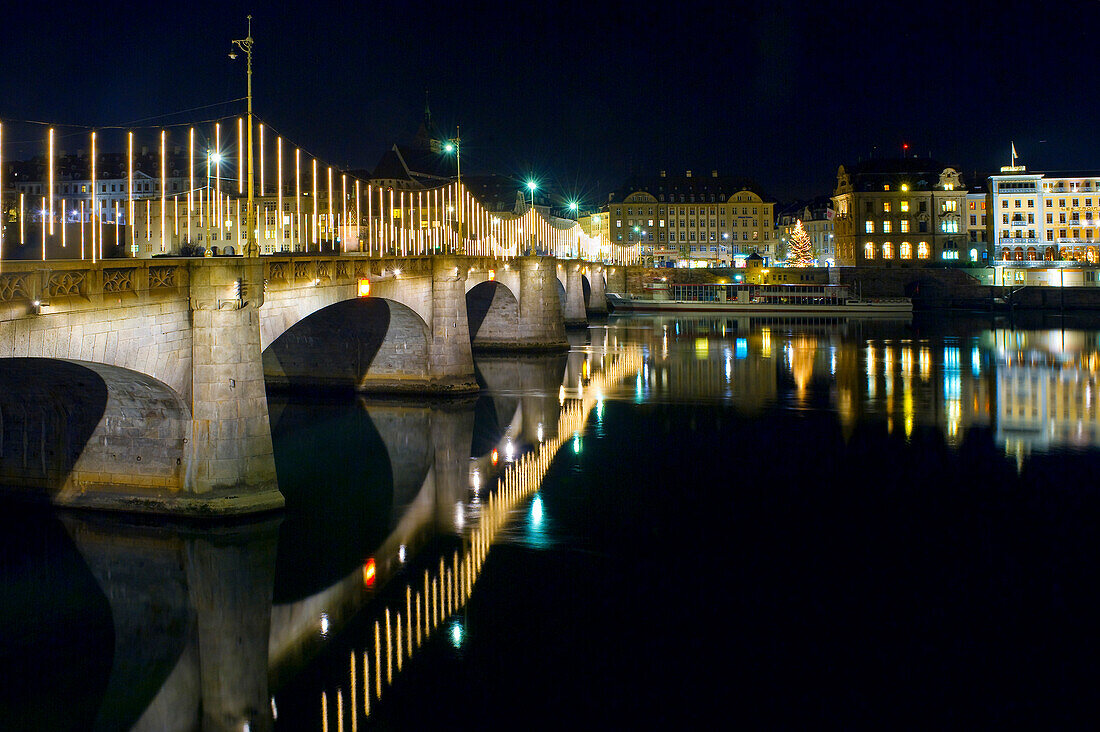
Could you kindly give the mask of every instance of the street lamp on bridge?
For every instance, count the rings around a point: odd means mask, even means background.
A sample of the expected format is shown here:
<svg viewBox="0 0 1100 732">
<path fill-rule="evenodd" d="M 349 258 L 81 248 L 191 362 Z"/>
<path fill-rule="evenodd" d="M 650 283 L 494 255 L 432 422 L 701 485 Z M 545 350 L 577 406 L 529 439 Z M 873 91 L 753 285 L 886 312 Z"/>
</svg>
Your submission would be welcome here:
<svg viewBox="0 0 1100 732">
<path fill-rule="evenodd" d="M 454 153 L 456 157 L 456 168 L 459 204 L 458 209 L 459 240 L 464 246 L 464 222 L 461 178 L 460 127 L 456 127 L 456 135 L 454 139 L 446 142 L 443 147 L 444 152 L 448 154 Z"/>
<path fill-rule="evenodd" d="M 534 216 L 534 195 L 538 185 L 536 181 L 532 179 L 528 179 L 526 185 L 531 194 L 531 206 L 532 216 Z M 530 238 L 530 254 L 536 254 L 535 239 L 535 234 L 536 228 L 533 220 L 532 219 Z"/>
<path fill-rule="evenodd" d="M 253 39 L 251 35 L 251 15 L 248 15 L 248 34 L 246 38 L 232 40 L 231 44 L 239 48 L 246 54 L 247 94 L 247 144 L 248 148 L 247 163 L 247 214 L 246 218 L 248 235 L 244 254 L 248 257 L 255 257 L 259 255 L 258 246 L 256 238 L 256 224 L 254 204 L 253 127 L 252 96 L 252 55 Z M 228 57 L 232 60 L 237 58 L 236 52 L 231 50 Z"/>
</svg>

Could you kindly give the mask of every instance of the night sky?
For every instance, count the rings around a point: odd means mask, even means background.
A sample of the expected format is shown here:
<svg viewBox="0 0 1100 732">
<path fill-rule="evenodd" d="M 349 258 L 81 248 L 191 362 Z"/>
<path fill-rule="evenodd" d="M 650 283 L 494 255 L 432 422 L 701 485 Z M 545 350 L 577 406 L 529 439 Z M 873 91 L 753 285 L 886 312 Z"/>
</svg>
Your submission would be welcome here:
<svg viewBox="0 0 1100 732">
<path fill-rule="evenodd" d="M 244 3 L 229 1 L 207 6 L 198 3 L 66 4 L 23 3 L 4 12 L 0 64 L 4 71 L 0 115 L 5 124 L 5 157 L 26 157 L 36 151 L 15 141 L 44 138 L 43 130 L 12 124 L 15 119 L 104 127 L 149 119 L 144 144 L 156 146 L 156 125 L 240 115 L 245 84 L 243 59 L 229 61 L 230 39 L 245 36 L 245 15 L 254 14 L 256 114 L 285 138 L 334 165 L 371 169 L 389 144 L 410 138 L 420 121 L 427 89 L 435 122 L 443 132 L 462 126 L 464 171 L 536 176 L 550 187 L 595 206 L 630 173 L 685 170 L 751 176 L 779 200 L 831 192 L 838 164 L 899 154 L 902 143 L 970 173 L 1006 165 L 1010 139 L 1029 169 L 1100 169 L 1095 130 L 1100 103 L 1093 87 L 1100 3 L 1009 3 L 972 7 L 964 3 L 871 3 L 761 4 L 759 12 L 728 3 L 532 3 L 430 4 L 410 2 L 326 4 Z"/>
</svg>

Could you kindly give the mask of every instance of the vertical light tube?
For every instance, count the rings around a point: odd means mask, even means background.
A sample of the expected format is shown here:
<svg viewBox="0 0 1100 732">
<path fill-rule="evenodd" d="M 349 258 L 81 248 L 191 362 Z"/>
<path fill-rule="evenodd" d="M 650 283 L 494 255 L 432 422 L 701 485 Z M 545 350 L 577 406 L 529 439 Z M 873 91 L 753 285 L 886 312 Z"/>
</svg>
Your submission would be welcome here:
<svg viewBox="0 0 1100 732">
<path fill-rule="evenodd" d="M 244 157 L 243 124 L 243 119 L 239 117 L 237 121 L 238 141 L 237 150 L 238 148 L 238 167 L 237 171 L 238 189 L 238 194 L 243 194 L 243 185 Z"/>
<path fill-rule="evenodd" d="M 95 190 L 96 182 L 96 134 L 93 130 L 91 134 L 91 211 L 90 215 L 92 258 L 93 264 L 96 260 L 96 210 L 95 206 L 96 194 Z"/>
<path fill-rule="evenodd" d="M 265 188 L 264 184 L 265 180 L 264 151 L 264 126 L 261 122 L 258 126 L 259 136 L 259 153 L 260 185 L 259 194 L 262 198 L 264 194 Z"/>
<path fill-rule="evenodd" d="M 166 250 L 165 244 L 166 236 L 166 131 L 162 129 L 160 150 L 161 154 L 161 200 L 160 223 L 161 235 L 160 250 L 163 254 Z"/>
<path fill-rule="evenodd" d="M 333 221 L 333 186 L 332 169 L 329 165 L 327 168 L 327 185 L 328 189 L 327 212 L 327 218 L 326 220 L 330 246 L 335 252 L 335 239 Z"/>
<path fill-rule="evenodd" d="M 3 161 L 2 132 L 3 130 L 2 123 L 0 123 L 0 217 L 4 217 L 3 196 Z M 2 270 L 3 252 L 4 239 L 3 236 L 4 222 L 0 219 L 0 270 Z"/>
<path fill-rule="evenodd" d="M 313 217 L 311 230 L 312 234 L 311 238 L 313 243 L 317 243 L 320 251 L 320 244 L 318 232 L 318 223 L 317 219 L 318 215 L 317 186 L 317 161 L 315 157 L 312 161 L 313 205 Z"/>
<path fill-rule="evenodd" d="M 85 221 L 84 202 L 82 198 L 80 201 L 80 231 L 81 253 L 81 260 L 85 260 Z"/>
<path fill-rule="evenodd" d="M 368 225 L 367 248 L 368 255 L 370 255 L 373 250 L 373 242 L 372 238 L 373 234 L 372 199 L 372 193 L 371 186 L 368 182 L 367 191 L 368 215 L 367 214 Z"/>
<path fill-rule="evenodd" d="M 61 213 L 61 230 L 62 244 L 63 250 L 67 245 L 66 237 L 67 205 L 67 201 L 63 198 L 60 205 Z M 0 211 L 3 211 L 2 206 L 0 206 Z M 2 225 L 0 225 L 0 229 L 3 229 Z"/>
<path fill-rule="evenodd" d="M 47 223 L 44 219 L 47 213 L 47 205 L 46 198 L 44 195 L 41 199 L 41 204 L 42 220 L 41 224 L 42 234 L 42 261 L 46 261 L 46 247 Z"/>
<path fill-rule="evenodd" d="M 52 237 L 54 233 L 54 136 L 54 129 L 51 127 L 48 132 L 48 155 L 49 159 L 48 163 L 49 167 L 48 177 L 49 195 L 49 205 L 48 209 L 49 219 L 49 233 Z"/>
<path fill-rule="evenodd" d="M 194 128 L 189 128 L 189 175 L 190 181 L 189 185 L 187 215 L 187 242 L 190 244 L 192 240 L 191 229 L 191 221 L 194 202 L 194 192 L 195 188 L 194 173 Z"/>
<path fill-rule="evenodd" d="M 355 183 L 356 197 L 355 213 L 356 221 L 355 233 L 357 246 L 356 247 L 356 251 L 362 251 L 362 240 L 360 235 L 361 217 L 361 211 L 360 207 L 361 201 L 360 180 L 356 179 Z"/>
<path fill-rule="evenodd" d="M 342 233 L 342 250 L 347 252 L 347 192 L 346 188 L 347 178 L 346 174 L 342 174 Z"/>
<path fill-rule="evenodd" d="M 133 195 L 133 132 L 128 130 L 127 139 L 128 169 L 127 172 L 127 195 L 128 199 L 127 218 L 127 223 L 130 229 L 131 247 L 135 243 L 134 238 L 134 231 L 133 216 L 134 212 Z"/>
<path fill-rule="evenodd" d="M 297 242 L 300 247 L 302 237 L 301 224 L 301 205 L 300 160 L 300 149 L 296 148 L 295 155 L 296 198 Z"/>
<path fill-rule="evenodd" d="M 221 204 L 220 185 L 220 168 L 221 156 L 220 133 L 220 123 L 215 123 L 215 151 L 218 156 L 218 161 L 215 165 L 215 191 L 217 198 L 217 209 L 216 214 L 214 209 L 209 208 L 209 204 L 213 201 L 208 192 L 208 216 L 212 216 L 217 215 L 218 224 L 220 229 L 221 223 L 220 208 Z"/>
<path fill-rule="evenodd" d="M 276 216 L 277 236 L 277 245 L 276 250 L 281 251 L 284 245 L 283 238 L 283 187 L 282 172 L 283 168 L 282 161 L 282 148 L 281 135 L 277 139 L 277 212 Z"/>
</svg>

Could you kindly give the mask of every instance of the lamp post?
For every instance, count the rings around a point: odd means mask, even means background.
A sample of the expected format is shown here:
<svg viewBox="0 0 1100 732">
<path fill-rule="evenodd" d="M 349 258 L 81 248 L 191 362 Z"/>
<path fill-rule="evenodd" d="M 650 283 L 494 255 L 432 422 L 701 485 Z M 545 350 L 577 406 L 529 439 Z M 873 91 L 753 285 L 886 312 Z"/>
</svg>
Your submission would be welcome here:
<svg viewBox="0 0 1100 732">
<path fill-rule="evenodd" d="M 247 216 L 246 216 L 248 235 L 245 251 L 245 257 L 255 257 L 259 255 L 255 232 L 256 226 L 254 204 L 253 138 L 252 85 L 252 55 L 253 39 L 251 35 L 251 15 L 248 15 L 248 34 L 246 38 L 232 40 L 231 43 L 246 53 L 247 85 L 247 144 L 248 148 L 247 165 Z M 231 51 L 229 55 L 230 59 L 236 59 L 236 53 Z"/>
<path fill-rule="evenodd" d="M 458 191 L 458 212 L 459 234 L 459 241 L 464 244 L 464 224 L 461 177 L 460 131 L 460 127 L 456 125 L 456 135 L 454 139 L 446 143 L 443 150 L 448 154 L 452 152 L 456 155 L 456 168 Z"/>
<path fill-rule="evenodd" d="M 532 255 L 536 254 L 535 239 L 534 208 L 534 195 L 537 188 L 537 183 L 533 179 L 529 179 L 526 184 L 531 194 L 531 201 L 532 221 L 530 225 L 530 254 Z"/>
</svg>

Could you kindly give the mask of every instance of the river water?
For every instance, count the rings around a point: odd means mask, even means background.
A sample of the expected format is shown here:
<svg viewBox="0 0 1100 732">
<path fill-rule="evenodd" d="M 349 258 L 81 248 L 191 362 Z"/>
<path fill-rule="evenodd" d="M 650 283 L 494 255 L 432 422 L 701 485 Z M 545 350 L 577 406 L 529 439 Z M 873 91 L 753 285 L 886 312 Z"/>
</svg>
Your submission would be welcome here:
<svg viewBox="0 0 1100 732">
<path fill-rule="evenodd" d="M 0 523 L 0 718 L 12 729 L 374 729 L 610 727 L 651 729 L 718 725 L 1073 726 L 1093 716 L 1092 681 L 1100 676 L 1096 623 L 1100 442 L 1096 389 L 1100 357 L 1100 321 L 1041 318 L 1031 321 L 936 315 L 903 322 L 619 316 L 572 334 L 569 354 L 476 359 L 482 395 L 459 402 L 269 394 L 276 463 L 288 509 L 278 517 L 214 529 L 7 506 Z"/>
</svg>

